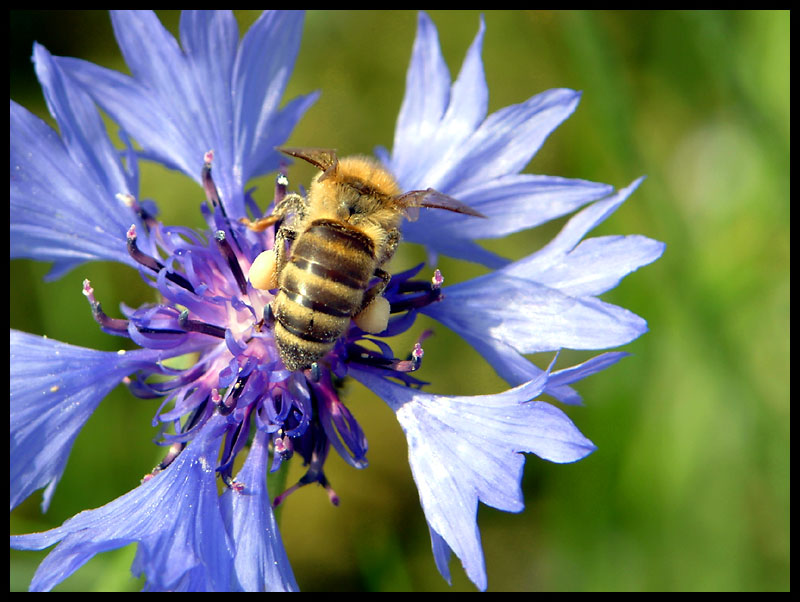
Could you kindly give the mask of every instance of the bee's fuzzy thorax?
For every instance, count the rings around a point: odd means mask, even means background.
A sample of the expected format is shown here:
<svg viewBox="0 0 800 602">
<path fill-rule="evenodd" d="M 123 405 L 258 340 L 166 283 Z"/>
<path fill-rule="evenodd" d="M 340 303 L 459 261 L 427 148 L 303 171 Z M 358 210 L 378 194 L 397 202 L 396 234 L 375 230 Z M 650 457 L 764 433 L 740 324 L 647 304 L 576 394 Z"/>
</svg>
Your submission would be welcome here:
<svg viewBox="0 0 800 602">
<path fill-rule="evenodd" d="M 357 181 L 368 183 L 370 188 L 380 195 L 391 197 L 400 194 L 401 190 L 391 173 L 383 166 L 372 158 L 364 156 L 351 156 L 340 159 L 336 172 L 333 178 L 346 183 Z"/>
</svg>

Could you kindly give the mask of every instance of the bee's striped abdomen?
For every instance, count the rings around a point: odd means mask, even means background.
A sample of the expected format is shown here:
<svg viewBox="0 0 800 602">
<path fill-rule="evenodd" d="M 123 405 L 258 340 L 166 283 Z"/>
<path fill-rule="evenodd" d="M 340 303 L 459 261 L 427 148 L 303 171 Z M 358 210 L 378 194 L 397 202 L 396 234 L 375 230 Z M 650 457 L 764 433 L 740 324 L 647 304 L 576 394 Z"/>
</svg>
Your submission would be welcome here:
<svg viewBox="0 0 800 602">
<path fill-rule="evenodd" d="M 281 357 L 289 370 L 305 369 L 331 349 L 336 341 L 346 330 L 352 317 L 360 310 L 365 291 L 376 269 L 375 249 L 371 239 L 359 231 L 337 221 L 321 219 L 313 222 L 297 239 L 291 250 L 291 257 L 281 271 L 279 281 L 280 290 L 273 304 L 273 310 L 276 320 L 275 333 Z"/>
</svg>

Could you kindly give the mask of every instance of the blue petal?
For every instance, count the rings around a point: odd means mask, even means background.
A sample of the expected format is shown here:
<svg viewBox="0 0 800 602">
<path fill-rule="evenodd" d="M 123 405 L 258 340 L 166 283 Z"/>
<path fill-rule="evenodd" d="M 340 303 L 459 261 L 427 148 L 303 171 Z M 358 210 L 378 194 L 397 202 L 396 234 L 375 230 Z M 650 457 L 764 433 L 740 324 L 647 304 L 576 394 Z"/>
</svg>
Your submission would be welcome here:
<svg viewBox="0 0 800 602">
<path fill-rule="evenodd" d="M 370 373 L 351 370 L 351 375 L 378 395 L 394 410 L 408 440 L 410 464 L 429 526 L 460 558 L 468 576 L 481 590 L 486 588 L 486 573 L 476 521 L 478 501 L 502 510 L 516 512 L 523 509 L 522 493 L 519 486 L 524 458 L 519 452 L 535 453 L 544 459 L 560 463 L 577 461 L 594 451 L 596 447 L 583 436 L 562 411 L 546 403 L 529 401 L 542 392 L 546 384 L 547 374 L 522 386 L 494 395 L 467 397 L 431 395 L 387 381 Z M 441 543 L 432 538 L 438 567 L 446 555 Z"/>
<path fill-rule="evenodd" d="M 125 81 L 124 94 L 106 95 L 108 77 L 96 82 L 84 80 L 87 92 L 153 156 L 167 165 L 176 167 L 199 182 L 204 154 L 211 149 L 215 154 L 215 182 L 224 201 L 236 203 L 232 178 L 234 172 L 231 123 L 233 114 L 230 88 L 238 31 L 235 21 L 229 12 L 195 13 L 181 18 L 181 33 L 184 44 L 191 44 L 183 50 L 152 11 L 112 11 L 112 22 L 120 48 L 134 78 L 115 78 Z M 191 33 L 192 25 L 198 28 L 198 32 Z"/>
<path fill-rule="evenodd" d="M 461 188 L 487 182 L 495 178 L 519 172 L 530 160 L 553 130 L 559 126 L 576 108 L 580 97 L 580 93 L 566 89 L 553 89 L 539 94 L 520 104 L 508 106 L 490 115 L 468 139 L 457 146 L 449 145 L 445 148 L 439 148 L 439 160 L 427 166 L 424 172 L 416 174 L 419 181 L 409 188 L 433 187 L 440 191 L 458 197 Z"/>
<path fill-rule="evenodd" d="M 230 120 L 234 112 L 234 97 L 231 92 L 234 64 L 236 60 L 239 35 L 237 22 L 230 11 L 184 10 L 180 16 L 180 36 L 185 58 L 184 69 L 189 81 L 183 90 L 187 95 L 182 97 L 184 117 L 199 116 L 200 120 L 192 125 L 206 135 L 208 145 L 203 151 L 214 150 L 214 179 L 220 191 L 243 190 L 243 183 L 235 178 L 241 164 L 236 162 L 235 133 Z M 202 152 L 194 157 L 194 174 L 199 173 L 201 165 Z M 147 81 L 147 77 L 142 77 L 139 81 Z M 234 181 L 227 181 L 232 177 Z M 231 198 L 226 194 L 224 198 Z"/>
<path fill-rule="evenodd" d="M 84 172 L 106 190 L 125 193 L 136 193 L 137 181 L 131 181 L 119 162 L 118 152 L 114 147 L 108 137 L 105 126 L 90 98 L 70 81 L 56 64 L 48 51 L 35 43 L 33 57 L 37 77 L 42 87 L 49 110 L 59 124 L 63 140 L 74 163 L 82 166 Z"/>
<path fill-rule="evenodd" d="M 431 538 L 432 550 L 436 566 L 443 578 L 451 585 L 451 577 L 449 567 L 449 562 L 451 557 L 452 551 L 450 547 L 440 534 L 435 531 L 428 522 L 429 533 Z"/>
<path fill-rule="evenodd" d="M 511 346 L 497 339 L 477 336 L 467 330 L 458 333 L 493 367 L 497 374 L 512 386 L 516 386 L 540 377 L 545 372 Z M 581 364 L 551 373 L 544 391 L 562 403 L 570 405 L 582 405 L 582 400 L 579 394 L 568 385 L 607 368 L 629 354 L 622 352 L 607 352 L 594 357 Z"/>
<path fill-rule="evenodd" d="M 205 148 L 202 153 L 213 149 L 202 139 L 196 142 L 188 138 L 193 135 L 200 136 L 201 132 L 188 130 L 186 124 L 181 123 L 182 113 L 171 106 L 174 101 L 162 101 L 156 93 L 138 85 L 134 79 L 115 71 L 100 67 L 84 60 L 66 57 L 57 57 L 57 62 L 67 73 L 83 86 L 87 93 L 91 94 L 95 101 L 119 123 L 142 145 L 149 159 L 158 161 L 171 168 L 182 171 L 200 183 L 203 154 L 198 158 L 197 149 Z"/>
<path fill-rule="evenodd" d="M 553 396 L 563 403 L 573 405 L 583 405 L 581 397 L 568 385 L 601 371 L 629 355 L 623 352 L 607 352 L 594 357 L 581 364 L 557 371 L 551 373 L 545 392 Z"/>
<path fill-rule="evenodd" d="M 134 163 L 129 174 L 122 168 L 117 151 L 111 145 L 102 122 L 90 98 L 76 87 L 44 48 L 36 44 L 34 48 L 34 62 L 51 112 L 62 130 L 62 139 L 46 124 L 12 101 L 10 107 L 10 135 L 11 258 L 22 257 L 55 262 L 53 274 L 59 275 L 83 261 L 102 259 L 135 265 L 126 249 L 126 233 L 131 224 L 141 224 L 134 211 L 117 198 L 118 194 L 138 194 Z M 147 244 L 145 229 L 140 227 L 143 237 L 142 244 Z"/>
<path fill-rule="evenodd" d="M 219 508 L 215 469 L 221 434 L 220 423 L 223 419 L 218 417 L 209 421 L 187 447 L 168 468 L 125 495 L 100 508 L 79 513 L 59 527 L 46 532 L 11 537 L 11 547 L 24 550 L 41 549 L 58 544 L 39 566 L 29 589 L 35 591 L 49 591 L 98 553 L 135 543 L 139 544 L 133 567 L 134 575 L 144 571 L 147 578 L 145 590 L 196 591 L 200 590 L 227 591 L 237 586 L 232 579 L 233 556 Z"/>
<path fill-rule="evenodd" d="M 133 74 L 132 78 L 87 62 L 68 58 L 59 59 L 65 70 L 84 86 L 87 92 L 140 143 L 148 157 L 187 174 L 199 183 L 204 153 L 214 150 L 214 180 L 229 213 L 232 217 L 245 215 L 243 188 L 247 179 L 273 169 L 278 165 L 278 154 L 273 147 L 284 143 L 291 129 L 316 96 L 298 98 L 278 113 L 276 99 L 281 96 L 296 55 L 302 24 L 302 14 L 264 15 L 258 20 L 237 50 L 238 32 L 235 21 L 229 11 L 184 13 L 181 20 L 183 51 L 151 11 L 119 11 L 111 14 L 120 47 Z"/>
<path fill-rule="evenodd" d="M 104 352 L 72 346 L 45 338 L 10 330 L 10 505 L 12 509 L 37 489 L 46 487 L 42 508 L 46 511 L 56 485 L 61 477 L 74 440 L 82 427 L 105 396 L 127 375 L 158 360 L 158 355 L 150 351 L 132 351 L 121 353 Z"/>
<path fill-rule="evenodd" d="M 233 79 L 233 95 L 236 100 L 234 108 L 236 129 L 236 165 L 242 165 L 243 180 L 278 169 L 280 159 L 273 147 L 286 141 L 297 122 L 320 94 L 315 93 L 293 99 L 281 110 L 279 106 L 298 53 L 302 33 L 303 15 L 302 11 L 267 11 L 256 21 L 243 38 L 234 68 Z"/>
<path fill-rule="evenodd" d="M 268 447 L 266 433 L 258 431 L 243 468 L 236 478 L 237 482 L 245 485 L 245 490 L 240 493 L 229 489 L 223 493 L 221 503 L 224 520 L 234 541 L 234 566 L 239 583 L 244 591 L 299 591 L 286 554 L 271 505 L 266 485 Z"/>
<path fill-rule="evenodd" d="M 522 354 L 563 349 L 604 349 L 628 343 L 647 331 L 646 322 L 627 310 L 601 301 L 593 297 L 573 297 L 535 281 L 509 276 L 501 270 L 472 280 L 444 288 L 444 298 L 441 302 L 425 307 L 421 311 L 468 339 L 496 340 L 512 347 Z"/>
</svg>

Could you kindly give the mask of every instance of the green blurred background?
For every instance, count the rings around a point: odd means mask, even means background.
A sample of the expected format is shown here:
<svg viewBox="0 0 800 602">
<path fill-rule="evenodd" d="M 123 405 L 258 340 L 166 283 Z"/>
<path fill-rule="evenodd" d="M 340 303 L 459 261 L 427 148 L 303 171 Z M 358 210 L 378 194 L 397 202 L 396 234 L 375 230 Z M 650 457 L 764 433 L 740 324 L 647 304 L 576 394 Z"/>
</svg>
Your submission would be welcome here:
<svg viewBox="0 0 800 602">
<path fill-rule="evenodd" d="M 647 318 L 651 332 L 624 348 L 632 357 L 577 385 L 587 405 L 566 411 L 599 449 L 585 461 L 560 467 L 529 456 L 523 481 L 527 508 L 518 516 L 481 506 L 479 518 L 491 590 L 789 590 L 789 13 L 766 12 L 487 12 L 484 58 L 491 112 L 552 87 L 571 87 L 585 92 L 577 112 L 555 132 L 525 171 L 606 182 L 621 187 L 645 173 L 647 181 L 595 234 L 642 234 L 668 243 L 664 258 L 632 275 L 603 298 Z M 407 462 L 404 436 L 386 405 L 352 384 L 344 396 L 370 439 L 369 468 L 356 472 L 332 453 L 325 470 L 343 503 L 334 509 L 319 487 L 307 487 L 290 497 L 281 515 L 283 539 L 302 590 L 451 590 L 434 569 L 427 529 Z M 288 97 L 318 89 L 323 93 L 289 140 L 290 145 L 336 147 L 343 153 L 370 152 L 377 143 L 390 148 L 416 27 L 415 11 L 387 12 L 310 12 Z M 100 506 L 131 489 L 161 458 L 150 423 L 158 403 L 137 400 L 119 389 L 102 404 L 79 437 L 48 514 L 40 515 L 39 492 L 11 514 L 11 533 L 48 529 L 84 509 Z M 151 299 L 151 292 L 131 270 L 104 263 L 82 266 L 57 282 L 43 283 L 48 266 L 27 261 L 11 261 L 11 327 L 78 345 L 114 351 L 125 342 L 99 332 L 79 288 L 88 276 L 109 314 L 123 301 L 134 306 Z M 56 54 L 76 56 L 125 71 L 106 13 L 11 11 L 11 98 L 49 120 L 29 59 L 34 39 Z M 427 344 L 422 376 L 435 392 L 458 394 L 497 392 L 504 385 L 460 339 L 439 327 Z M 141 195 L 158 201 L 164 222 L 199 226 L 202 191 L 184 176 L 143 165 Z M 129 575 L 133 546 L 97 557 L 59 586 L 59 590 L 137 590 L 142 584 Z M 478 28 L 479 11 L 431 12 L 453 78 Z M 558 232 L 563 220 L 486 246 L 515 258 L 531 253 Z M 11 552 L 11 591 L 25 589 L 44 553 Z M 446 260 L 439 265 L 450 283 L 482 272 L 470 264 Z M 425 257 L 413 246 L 399 255 L 393 267 L 402 270 Z M 401 356 L 429 323 L 421 319 L 417 328 L 395 344 Z M 454 558 L 452 590 L 474 590 Z M 263 178 L 256 194 L 263 208 L 273 194 L 270 178 Z M 294 183 L 306 183 L 312 171 L 299 165 L 289 172 Z M 159 12 L 166 27 L 177 33 L 178 13 Z M 558 366 L 589 357 L 587 353 L 563 353 Z M 237 12 L 242 33 L 258 13 Z M 532 359 L 546 366 L 553 354 Z M 302 474 L 294 465 L 290 482 Z"/>
</svg>

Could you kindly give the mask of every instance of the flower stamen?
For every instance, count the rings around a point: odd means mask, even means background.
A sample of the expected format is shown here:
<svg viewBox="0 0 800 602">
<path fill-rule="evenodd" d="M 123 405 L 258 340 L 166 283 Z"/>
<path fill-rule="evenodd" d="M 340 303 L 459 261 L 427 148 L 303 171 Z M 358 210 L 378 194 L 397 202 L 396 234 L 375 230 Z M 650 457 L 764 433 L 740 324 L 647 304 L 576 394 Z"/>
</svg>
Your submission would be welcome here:
<svg viewBox="0 0 800 602">
<path fill-rule="evenodd" d="M 132 258 L 145 267 L 157 273 L 166 267 L 163 264 L 154 258 L 144 253 L 138 248 L 137 241 L 137 237 L 135 225 L 131 225 L 126 236 L 128 251 Z M 190 292 L 194 293 L 195 291 L 191 283 L 178 273 L 172 272 L 166 272 L 166 278 Z"/>
<path fill-rule="evenodd" d="M 135 197 L 129 193 L 119 193 L 115 196 L 119 200 L 127 207 L 134 211 L 141 221 L 144 226 L 146 231 L 150 231 L 158 226 L 157 220 L 137 202 Z"/>
<path fill-rule="evenodd" d="M 281 164 L 280 171 L 276 177 L 273 206 L 277 206 L 281 202 L 286 195 L 289 182 L 287 175 L 287 168 L 286 164 L 282 162 Z"/>
<path fill-rule="evenodd" d="M 218 404 L 218 410 L 219 414 L 225 416 L 231 413 L 236 408 L 238 400 L 244 390 L 250 375 L 248 374 L 243 376 L 238 377 L 236 381 L 229 391 L 228 394 L 222 403 Z"/>
<path fill-rule="evenodd" d="M 201 173 L 202 184 L 205 192 L 207 200 L 211 203 L 212 207 L 219 210 L 226 224 L 230 227 L 232 222 L 228 216 L 220 197 L 212 176 L 212 165 L 214 157 L 214 150 L 208 150 L 204 156 L 204 164 Z M 230 233 L 237 247 L 242 248 L 237 240 L 235 232 L 231 229 Z"/>
<path fill-rule="evenodd" d="M 214 156 L 214 150 L 210 150 L 205 153 L 201 179 L 208 201 L 216 208 L 222 208 L 222 204 L 217 190 L 211 175 L 211 168 Z"/>
<path fill-rule="evenodd" d="M 83 294 L 89 299 L 93 317 L 105 332 L 119 336 L 128 336 L 128 330 L 129 320 L 121 319 L 110 318 L 102 309 L 101 304 L 94 298 L 94 291 L 88 279 L 83 280 Z"/>
<path fill-rule="evenodd" d="M 188 310 L 183 310 L 178 319 L 179 325 L 187 332 L 195 332 L 217 337 L 223 339 L 225 338 L 225 328 L 200 321 L 188 319 L 189 314 Z"/>
<path fill-rule="evenodd" d="M 444 280 L 440 272 L 437 268 L 430 283 L 418 281 L 408 280 L 401 282 L 397 285 L 397 293 L 404 295 L 410 293 L 420 292 L 424 294 L 413 296 L 409 296 L 396 300 L 391 303 L 390 311 L 392 314 L 405 312 L 420 309 L 430 304 L 440 301 L 443 297 L 441 286 Z"/>
<path fill-rule="evenodd" d="M 217 230 L 214 235 L 215 240 L 231 271 L 242 294 L 247 296 L 247 282 L 238 260 L 232 248 L 228 242 L 226 234 L 223 230 Z"/>
<path fill-rule="evenodd" d="M 284 492 L 275 497 L 272 504 L 274 508 L 278 507 L 288 496 L 304 486 L 314 482 L 317 482 L 326 490 L 329 500 L 334 507 L 340 505 L 340 499 L 326 478 L 321 472 L 317 475 L 312 475 L 311 468 L 309 471 L 295 484 L 286 489 Z"/>
</svg>

